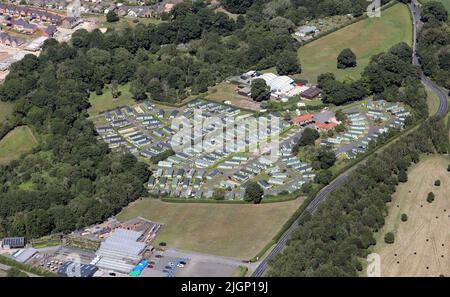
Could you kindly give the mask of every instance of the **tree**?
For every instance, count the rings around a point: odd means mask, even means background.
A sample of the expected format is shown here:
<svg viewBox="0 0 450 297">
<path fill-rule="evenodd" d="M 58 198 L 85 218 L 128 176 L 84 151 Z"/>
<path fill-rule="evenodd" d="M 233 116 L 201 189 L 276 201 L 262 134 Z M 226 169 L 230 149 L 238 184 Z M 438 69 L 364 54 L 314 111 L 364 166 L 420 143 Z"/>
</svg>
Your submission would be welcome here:
<svg viewBox="0 0 450 297">
<path fill-rule="evenodd" d="M 269 86 L 266 83 L 264 79 L 254 79 L 251 84 L 251 95 L 252 99 L 258 102 L 269 100 L 271 95 L 271 91 Z"/>
<path fill-rule="evenodd" d="M 260 185 L 258 183 L 254 182 L 249 182 L 245 189 L 244 200 L 248 202 L 252 202 L 252 200 L 255 204 L 259 204 L 263 198 L 264 192 Z"/>
<path fill-rule="evenodd" d="M 448 18 L 448 12 L 443 4 L 443 3 L 436 1 L 431 1 L 426 3 L 425 3 L 422 8 L 422 16 L 421 18 L 423 22 L 428 22 L 432 20 L 433 19 L 437 20 L 441 22 L 446 22 Z"/>
<path fill-rule="evenodd" d="M 323 169 L 327 169 L 331 168 L 334 164 L 336 160 L 336 155 L 332 148 L 328 146 L 326 146 L 320 148 L 316 156 L 316 160 L 320 162 L 320 168 Z"/>
<path fill-rule="evenodd" d="M 439 187 L 441 185 L 441 181 L 440 180 L 436 180 L 434 184 L 435 186 Z"/>
<path fill-rule="evenodd" d="M 146 90 L 146 86 L 140 81 L 139 80 L 135 80 L 130 83 L 130 91 L 132 94 L 134 99 L 139 100 L 143 100 L 147 98 Z"/>
<path fill-rule="evenodd" d="M 447 171 L 450 172 L 450 163 L 447 168 Z"/>
<path fill-rule="evenodd" d="M 239 14 L 244 14 L 250 7 L 255 1 L 256 0 L 222 0 L 221 3 L 226 10 L 232 13 Z"/>
<path fill-rule="evenodd" d="M 407 214 L 403 213 L 401 216 L 401 220 L 402 222 L 406 222 L 408 219 L 408 218 Z"/>
<path fill-rule="evenodd" d="M 393 233 L 392 232 L 388 232 L 387 234 L 386 232 L 384 239 L 385 243 L 389 244 L 393 244 L 395 241 L 395 237 Z"/>
<path fill-rule="evenodd" d="M 335 81 L 336 79 L 334 73 L 327 72 L 327 73 L 320 74 L 317 79 L 317 86 L 322 89 L 323 88 L 324 88 L 327 82 L 331 81 Z"/>
<path fill-rule="evenodd" d="M 433 192 L 429 192 L 427 197 L 427 201 L 428 203 L 432 203 L 435 199 L 435 194 Z"/>
<path fill-rule="evenodd" d="M 298 59 L 297 53 L 293 51 L 285 51 L 281 53 L 276 65 L 277 70 L 280 75 L 287 75 L 292 74 L 301 73 L 301 67 L 299 62 Z"/>
<path fill-rule="evenodd" d="M 356 67 L 357 65 L 356 56 L 351 49 L 347 48 L 343 50 L 342 50 L 337 59 L 337 67 L 338 69 L 342 69 Z"/>
<path fill-rule="evenodd" d="M 400 170 L 398 174 L 398 181 L 402 183 L 406 183 L 408 181 L 408 177 L 406 171 L 404 170 Z"/>
<path fill-rule="evenodd" d="M 404 41 L 393 46 L 389 51 L 392 54 L 396 55 L 396 56 L 404 61 L 408 62 L 411 60 L 413 53 L 413 52 L 412 48 L 406 43 Z"/>
<path fill-rule="evenodd" d="M 119 21 L 119 17 L 118 17 L 117 13 L 112 10 L 110 10 L 106 15 L 106 19 L 108 23 L 116 22 Z"/>
<path fill-rule="evenodd" d="M 332 180 L 333 175 L 331 171 L 329 170 L 320 170 L 319 173 L 318 171 L 314 180 L 317 183 L 322 185 L 326 185 L 330 183 Z"/>
<path fill-rule="evenodd" d="M 112 81 L 110 87 L 112 97 L 116 99 L 117 98 L 120 96 L 120 92 L 118 88 L 118 84 L 117 81 Z"/>
<path fill-rule="evenodd" d="M 277 34 L 292 34 L 295 27 L 295 24 L 290 20 L 280 16 L 276 16 L 278 17 L 273 18 L 269 23 L 271 30 Z"/>
<path fill-rule="evenodd" d="M 299 146 L 313 145 L 314 144 L 316 140 L 320 138 L 320 134 L 319 133 L 316 129 L 310 128 L 308 127 L 303 131 L 301 136 L 299 140 Z"/>
</svg>

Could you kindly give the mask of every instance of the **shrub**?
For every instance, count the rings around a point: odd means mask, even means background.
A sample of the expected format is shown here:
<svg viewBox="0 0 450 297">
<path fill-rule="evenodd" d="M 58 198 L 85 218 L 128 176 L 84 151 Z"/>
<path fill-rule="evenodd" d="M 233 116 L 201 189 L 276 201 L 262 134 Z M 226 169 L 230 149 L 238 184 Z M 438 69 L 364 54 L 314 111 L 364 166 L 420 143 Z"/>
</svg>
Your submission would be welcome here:
<svg viewBox="0 0 450 297">
<path fill-rule="evenodd" d="M 401 216 L 401 220 L 402 222 L 406 222 L 408 219 L 408 218 L 407 214 L 403 213 Z"/>
<path fill-rule="evenodd" d="M 398 181 L 402 183 L 406 183 L 408 181 L 408 177 L 406 171 L 404 170 L 400 170 L 398 176 Z"/>
<path fill-rule="evenodd" d="M 427 201 L 428 203 L 432 203 L 434 201 L 435 197 L 434 193 L 432 192 L 430 192 L 427 197 Z"/>
<path fill-rule="evenodd" d="M 384 239 L 385 243 L 389 244 L 393 244 L 395 240 L 394 234 L 392 232 L 388 232 L 385 236 Z"/>
<path fill-rule="evenodd" d="M 440 186 L 441 185 L 441 181 L 440 180 L 436 180 L 434 184 L 436 186 Z"/>
</svg>

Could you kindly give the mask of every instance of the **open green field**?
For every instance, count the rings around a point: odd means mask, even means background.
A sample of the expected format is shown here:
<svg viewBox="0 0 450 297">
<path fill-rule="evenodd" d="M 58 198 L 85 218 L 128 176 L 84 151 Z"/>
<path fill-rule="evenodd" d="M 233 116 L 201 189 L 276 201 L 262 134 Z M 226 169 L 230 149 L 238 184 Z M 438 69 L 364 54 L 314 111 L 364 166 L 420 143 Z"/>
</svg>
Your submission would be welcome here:
<svg viewBox="0 0 450 297">
<path fill-rule="evenodd" d="M 395 44 L 403 41 L 411 44 L 413 39 L 412 22 L 409 10 L 407 6 L 403 4 L 398 4 L 383 11 L 380 18 L 367 18 L 321 38 L 300 48 L 298 52 L 302 67 L 302 73 L 299 78 L 307 79 L 311 82 L 316 82 L 318 75 L 327 72 L 333 72 L 339 80 L 352 79 L 358 79 L 362 71 L 368 64 L 373 55 L 386 51 Z M 354 68 L 345 69 L 343 70 L 337 69 L 337 57 L 341 51 L 346 48 L 351 48 L 356 54 L 358 66 Z"/>
<path fill-rule="evenodd" d="M 129 27 L 133 27 L 137 25 L 138 24 L 158 24 L 164 21 L 161 20 L 152 18 L 137 18 L 135 19 L 126 17 L 122 17 L 116 22 L 108 23 L 105 16 L 101 16 L 97 18 L 100 24 L 99 27 L 102 28 L 112 28 L 120 30 Z M 134 22 L 133 20 L 138 20 L 138 22 Z"/>
<path fill-rule="evenodd" d="M 440 102 L 439 99 L 435 93 L 427 89 L 427 95 L 428 93 L 427 100 L 427 101 L 429 112 L 430 115 L 434 115 L 438 110 Z"/>
<path fill-rule="evenodd" d="M 260 205 L 242 204 L 178 203 L 170 203 L 148 198 L 133 203 L 118 215 L 119 221 L 125 221 L 132 218 L 141 217 L 157 222 L 165 224 L 161 232 L 156 239 L 157 243 L 166 242 L 169 247 L 174 247 L 179 249 L 216 255 L 248 259 L 253 257 L 271 240 L 302 203 L 304 199 L 299 199 L 286 202 L 261 204 Z"/>
<path fill-rule="evenodd" d="M 388 215 L 385 219 L 385 226 L 375 234 L 377 245 L 373 248 L 373 252 L 378 253 L 381 258 L 381 276 L 435 276 L 443 275 L 448 276 L 450 272 L 450 253 L 448 247 L 450 232 L 448 227 L 450 206 L 450 198 L 448 194 L 450 190 L 450 172 L 446 171 L 450 161 L 449 156 L 437 155 L 430 156 L 424 156 L 422 160 L 408 170 L 408 182 L 399 185 L 392 197 L 392 201 L 388 205 Z M 384 243 L 384 235 L 388 232 L 394 232 L 396 241 L 392 244 Z M 426 199 L 429 192 L 433 192 L 436 198 L 432 203 L 428 203 Z M 405 214 L 409 217 L 406 222 L 401 221 L 401 214 Z M 442 182 L 440 186 L 435 186 L 434 182 L 438 179 Z"/>
<path fill-rule="evenodd" d="M 442 2 L 445 7 L 446 7 L 450 14 L 450 0 L 418 0 L 422 3 L 425 4 L 427 2 L 433 1 L 437 1 Z"/>
<path fill-rule="evenodd" d="M 8 102 L 6 102 L 0 101 L 0 122 L 4 121 L 13 111 L 14 105 L 14 103 Z"/>
<path fill-rule="evenodd" d="M 127 105 L 131 105 L 136 104 L 129 90 L 129 84 L 124 85 L 119 85 L 118 90 L 122 93 L 117 99 L 113 99 L 110 90 L 108 86 L 105 87 L 102 95 L 96 95 L 95 92 L 92 92 L 89 99 L 91 106 L 88 111 L 91 116 L 97 115 L 104 111 L 114 109 L 115 107 L 119 107 Z"/>
<path fill-rule="evenodd" d="M 30 151 L 38 143 L 32 132 L 28 126 L 20 126 L 8 133 L 5 137 L 0 140 L 0 164 L 5 164 L 15 159 L 18 159 L 22 154 Z"/>
</svg>

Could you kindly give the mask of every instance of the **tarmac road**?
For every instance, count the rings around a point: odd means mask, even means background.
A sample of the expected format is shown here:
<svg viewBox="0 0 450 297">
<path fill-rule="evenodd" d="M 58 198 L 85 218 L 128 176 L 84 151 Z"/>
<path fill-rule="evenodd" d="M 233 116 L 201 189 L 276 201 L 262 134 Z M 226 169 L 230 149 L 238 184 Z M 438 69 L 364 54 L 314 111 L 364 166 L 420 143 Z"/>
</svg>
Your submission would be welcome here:
<svg viewBox="0 0 450 297">
<path fill-rule="evenodd" d="M 273 259 L 276 255 L 280 253 L 286 245 L 293 231 L 298 228 L 298 219 L 291 226 L 282 236 L 274 247 L 265 258 L 261 261 L 259 265 L 252 274 L 252 277 L 258 277 L 262 276 L 268 265 L 269 261 Z M 356 166 L 354 166 L 331 182 L 328 186 L 324 187 L 307 207 L 306 210 L 312 213 L 316 210 L 319 204 L 326 198 L 328 194 L 341 185 L 347 178 L 349 174 Z M 441 117 L 446 116 L 448 109 L 448 100 L 444 91 L 424 75 L 422 74 L 421 80 L 424 85 L 438 96 L 440 103 L 436 116 Z M 413 60 L 414 65 L 420 65 L 420 61 L 416 54 L 417 44 L 417 34 L 420 30 L 422 26 L 420 19 L 420 12 L 417 7 L 415 1 L 409 4 L 409 7 L 413 16 L 414 24 Z"/>
</svg>

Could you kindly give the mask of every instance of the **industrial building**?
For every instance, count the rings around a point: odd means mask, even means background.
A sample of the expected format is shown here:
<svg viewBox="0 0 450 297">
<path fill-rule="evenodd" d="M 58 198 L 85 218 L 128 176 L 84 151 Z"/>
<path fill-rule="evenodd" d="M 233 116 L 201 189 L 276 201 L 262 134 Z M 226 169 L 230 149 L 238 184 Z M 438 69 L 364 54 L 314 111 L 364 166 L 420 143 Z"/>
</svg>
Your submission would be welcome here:
<svg viewBox="0 0 450 297">
<path fill-rule="evenodd" d="M 6 249 L 21 248 L 25 247 L 25 238 L 23 237 L 8 237 L 10 238 L 5 238 L 2 240 L 1 247 Z"/>
<path fill-rule="evenodd" d="M 146 243 L 137 241 L 143 234 L 143 232 L 121 229 L 116 229 L 113 234 L 104 241 L 96 253 L 96 258 L 91 263 L 91 264 L 103 269 L 116 271 L 124 273 L 129 273 L 141 259 L 140 255 L 146 247 Z"/>
</svg>

